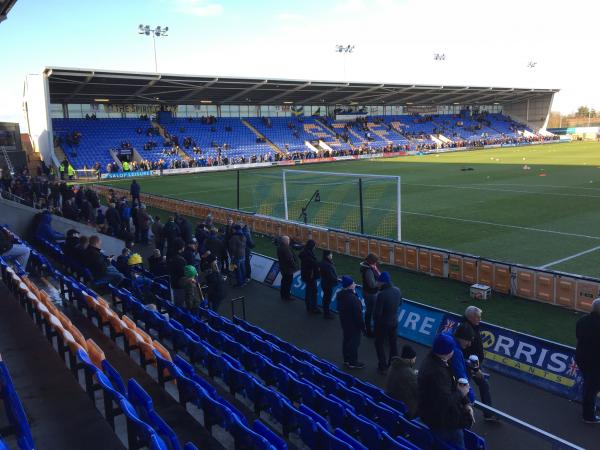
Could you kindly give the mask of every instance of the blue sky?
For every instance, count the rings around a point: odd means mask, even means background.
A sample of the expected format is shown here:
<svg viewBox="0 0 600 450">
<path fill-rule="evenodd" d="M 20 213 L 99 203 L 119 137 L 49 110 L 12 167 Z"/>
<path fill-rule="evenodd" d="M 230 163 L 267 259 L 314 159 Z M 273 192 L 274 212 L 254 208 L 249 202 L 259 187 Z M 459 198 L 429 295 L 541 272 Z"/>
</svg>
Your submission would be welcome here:
<svg viewBox="0 0 600 450">
<path fill-rule="evenodd" d="M 141 71 L 154 71 L 152 39 L 136 34 L 138 24 L 169 25 L 169 36 L 157 41 L 159 71 L 177 73 L 344 80 L 343 57 L 333 52 L 336 43 L 353 43 L 357 50 L 346 59 L 346 80 L 499 86 L 560 88 L 552 109 L 568 113 L 583 103 L 600 110 L 600 60 L 595 44 L 598 40 L 597 21 L 600 16 L 599 2 L 572 0 L 566 6 L 565 2 L 508 0 L 492 2 L 469 0 L 450 1 L 434 0 L 268 0 L 106 0 L 101 2 L 88 0 L 18 0 L 5 22 L 0 25 L 0 40 L 3 49 L 2 68 L 0 72 L 0 120 L 23 121 L 21 107 L 23 81 L 27 73 L 40 73 L 44 66 L 56 66 Z M 432 55 L 441 51 L 448 56 L 445 62 L 435 62 Z M 527 63 L 532 60 L 538 63 L 535 69 L 527 69 Z"/>
</svg>

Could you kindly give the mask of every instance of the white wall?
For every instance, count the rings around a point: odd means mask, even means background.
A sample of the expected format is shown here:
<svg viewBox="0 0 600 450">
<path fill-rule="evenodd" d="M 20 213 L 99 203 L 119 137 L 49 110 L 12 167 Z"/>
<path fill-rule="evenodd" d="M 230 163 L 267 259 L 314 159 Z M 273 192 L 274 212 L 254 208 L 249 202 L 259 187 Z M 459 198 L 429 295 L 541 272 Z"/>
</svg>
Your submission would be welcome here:
<svg viewBox="0 0 600 450">
<path fill-rule="evenodd" d="M 34 150 L 39 152 L 43 160 L 48 164 L 53 164 L 58 165 L 59 163 L 54 154 L 52 130 L 51 122 L 49 112 L 49 98 L 47 78 L 42 74 L 30 74 L 26 76 L 24 88 L 24 99 L 27 129 L 26 131 L 30 136 Z"/>
</svg>

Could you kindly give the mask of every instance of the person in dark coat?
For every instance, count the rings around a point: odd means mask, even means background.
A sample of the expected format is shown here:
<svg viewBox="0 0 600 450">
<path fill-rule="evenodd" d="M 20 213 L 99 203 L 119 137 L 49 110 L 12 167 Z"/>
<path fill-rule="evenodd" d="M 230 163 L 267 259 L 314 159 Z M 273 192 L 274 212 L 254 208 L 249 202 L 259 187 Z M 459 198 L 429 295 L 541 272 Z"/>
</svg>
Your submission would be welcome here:
<svg viewBox="0 0 600 450">
<path fill-rule="evenodd" d="M 130 192 L 132 200 L 132 204 L 138 203 L 139 205 L 140 199 L 140 192 L 141 188 L 140 186 L 134 178 L 130 186 Z"/>
<path fill-rule="evenodd" d="M 311 313 L 320 314 L 321 312 L 317 305 L 317 280 L 320 278 L 319 263 L 314 253 L 314 249 L 316 246 L 315 240 L 309 239 L 302 250 L 299 254 L 300 264 L 301 278 L 305 285 L 305 300 L 307 312 Z"/>
<path fill-rule="evenodd" d="M 377 294 L 373 314 L 375 334 L 375 344 L 378 360 L 378 370 L 382 373 L 386 372 L 392 358 L 398 355 L 397 342 L 398 314 L 400 306 L 402 302 L 402 295 L 400 289 L 393 285 L 388 272 L 382 272 L 378 279 L 381 289 Z M 384 346 L 387 341 L 390 351 L 389 359 L 386 358 Z"/>
<path fill-rule="evenodd" d="M 219 267 L 222 272 L 226 270 L 227 264 L 227 253 L 225 245 L 224 240 L 219 236 L 216 228 L 212 228 L 209 233 L 204 246 L 203 253 L 207 251 L 216 256 L 219 266 Z"/>
<path fill-rule="evenodd" d="M 246 281 L 245 272 L 246 238 L 243 233 L 240 224 L 236 224 L 232 226 L 233 233 L 228 242 L 228 247 L 230 259 L 232 264 L 235 265 L 236 284 L 235 286 L 239 287 L 245 284 Z"/>
<path fill-rule="evenodd" d="M 324 250 L 322 260 L 320 263 L 321 287 L 323 294 L 323 314 L 325 319 L 333 319 L 334 317 L 330 311 L 330 305 L 332 300 L 333 292 L 338 283 L 338 278 L 336 269 L 333 263 L 333 253 L 328 250 Z"/>
<path fill-rule="evenodd" d="M 336 295 L 337 308 L 343 335 L 342 352 L 345 366 L 352 369 L 364 368 L 365 364 L 358 360 L 358 349 L 360 345 L 361 335 L 365 327 L 362 311 L 362 304 L 355 292 L 356 285 L 350 276 L 344 275 L 341 280 L 342 288 Z"/>
<path fill-rule="evenodd" d="M 470 345 L 462 351 L 465 359 L 468 363 L 470 378 L 478 387 L 481 400 L 486 405 L 492 406 L 492 402 L 490 388 L 487 375 L 481 369 L 485 356 L 481 334 L 480 325 L 482 314 L 482 310 L 475 306 L 470 306 L 465 309 L 465 314 L 460 325 L 469 328 L 473 334 L 473 339 Z M 496 421 L 498 417 L 488 412 L 484 411 L 484 419 L 487 421 Z"/>
<path fill-rule="evenodd" d="M 179 227 L 175 222 L 173 217 L 170 216 L 164 226 L 162 230 L 162 241 L 166 244 L 167 248 L 166 255 L 168 259 L 176 253 L 175 242 L 181 235 Z"/>
<path fill-rule="evenodd" d="M 251 266 L 252 250 L 255 246 L 250 229 L 247 224 L 243 224 L 242 231 L 246 239 L 245 256 L 245 273 L 246 281 L 250 281 L 251 277 Z"/>
<path fill-rule="evenodd" d="M 121 229 L 121 216 L 114 203 L 110 203 L 108 207 L 105 212 L 105 218 L 108 228 L 107 232 L 111 235 L 115 236 L 119 234 Z"/>
<path fill-rule="evenodd" d="M 365 305 L 365 321 L 366 329 L 365 333 L 367 337 L 373 337 L 372 324 L 372 314 L 379 286 L 377 284 L 377 280 L 380 274 L 377 264 L 378 260 L 378 256 L 372 253 L 369 253 L 364 261 L 360 265 L 360 271 L 362 279 L 362 289 Z"/>
<path fill-rule="evenodd" d="M 432 349 L 421 364 L 417 378 L 418 388 L 418 414 L 421 419 L 431 430 L 435 437 L 442 441 L 453 445 L 461 449 L 465 449 L 463 428 L 470 425 L 472 421 L 473 410 L 469 403 L 468 397 L 469 389 L 468 385 L 458 385 L 448 361 L 453 355 L 454 344 L 452 336 L 445 334 L 441 334 L 435 337 Z"/>
<path fill-rule="evenodd" d="M 592 303 L 592 308 L 591 312 L 578 320 L 576 326 L 576 334 L 577 342 L 575 359 L 583 378 L 583 396 L 582 400 L 583 412 L 583 420 L 587 423 L 591 423 L 595 424 L 600 423 L 600 418 L 596 413 L 595 402 L 600 389 L 600 298 L 596 298 Z"/>
<path fill-rule="evenodd" d="M 89 243 L 84 252 L 84 258 L 86 266 L 91 273 L 94 281 L 100 284 L 102 283 L 111 284 L 118 287 L 125 277 L 111 264 L 112 257 L 106 257 L 101 250 L 101 239 L 96 235 L 92 235 L 89 239 Z"/>
<path fill-rule="evenodd" d="M 171 246 L 173 252 L 171 256 L 167 258 L 167 266 L 169 271 L 170 283 L 172 289 L 180 289 L 179 281 L 184 275 L 184 268 L 187 264 L 185 259 L 182 255 L 185 247 L 184 241 L 180 238 L 176 238 Z"/>
<path fill-rule="evenodd" d="M 164 249 L 163 235 L 163 231 L 164 225 L 161 221 L 160 216 L 155 216 L 154 221 L 151 227 L 152 233 L 154 236 L 154 244 L 156 249 L 158 249 L 162 253 Z"/>
<path fill-rule="evenodd" d="M 165 257 L 161 255 L 160 249 L 155 249 L 150 257 L 148 257 L 148 263 L 149 271 L 156 277 L 165 276 L 168 272 Z"/>
<path fill-rule="evenodd" d="M 392 357 L 385 384 L 385 393 L 389 396 L 404 403 L 407 407 L 406 418 L 411 419 L 417 416 L 418 398 L 418 393 L 417 372 L 415 371 L 416 353 L 414 349 L 409 345 L 405 345 L 402 350 L 401 355 Z"/>
<path fill-rule="evenodd" d="M 180 235 L 186 244 L 187 243 L 191 242 L 193 237 L 192 227 L 188 220 L 184 217 L 176 213 L 175 222 L 179 228 L 181 234 Z"/>
<path fill-rule="evenodd" d="M 205 272 L 205 278 L 207 286 L 207 299 L 209 306 L 213 311 L 218 312 L 221 302 L 225 299 L 226 293 L 226 286 L 218 266 L 218 261 L 215 255 L 212 254 L 207 257 L 208 268 Z"/>
<path fill-rule="evenodd" d="M 136 213 L 137 220 L 136 227 L 137 232 L 138 232 L 141 244 L 146 245 L 148 244 L 148 236 L 152 220 L 151 216 L 147 213 L 146 205 L 141 204 Z"/>
<path fill-rule="evenodd" d="M 282 300 L 291 300 L 291 288 L 294 272 L 298 269 L 298 265 L 296 257 L 290 247 L 290 238 L 287 236 L 280 236 L 277 252 L 278 262 L 281 275 L 281 279 L 280 296 Z"/>
<path fill-rule="evenodd" d="M 75 262 L 77 257 L 77 249 L 79 242 L 80 234 L 78 230 L 74 229 L 67 230 L 65 241 L 62 245 L 63 254 L 68 257 Z"/>
</svg>

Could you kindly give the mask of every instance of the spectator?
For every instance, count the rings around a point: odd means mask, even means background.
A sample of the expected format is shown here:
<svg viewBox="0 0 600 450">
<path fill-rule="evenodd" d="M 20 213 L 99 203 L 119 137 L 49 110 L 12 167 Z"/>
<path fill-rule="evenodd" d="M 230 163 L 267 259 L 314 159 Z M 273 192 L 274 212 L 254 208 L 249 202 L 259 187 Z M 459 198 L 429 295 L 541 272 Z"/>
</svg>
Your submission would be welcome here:
<svg viewBox="0 0 600 450">
<path fill-rule="evenodd" d="M 184 292 L 184 304 L 187 309 L 194 312 L 200 305 L 200 293 L 197 279 L 197 269 L 191 265 L 186 265 L 183 270 L 183 274 L 178 283 L 180 287 Z"/>
<path fill-rule="evenodd" d="M 333 263 L 333 253 L 328 250 L 324 250 L 323 253 L 322 260 L 320 264 L 321 288 L 323 292 L 323 314 L 325 319 L 334 319 L 334 317 L 330 311 L 330 306 L 334 289 L 337 286 L 338 280 L 336 269 Z"/>
<path fill-rule="evenodd" d="M 149 271 L 156 277 L 163 276 L 167 274 L 167 270 L 166 261 L 165 257 L 161 255 L 161 251 L 158 248 L 153 251 L 152 255 L 148 259 L 148 263 Z"/>
<path fill-rule="evenodd" d="M 600 298 L 593 300 L 591 312 L 578 320 L 576 326 L 576 334 L 577 342 L 575 359 L 583 377 L 583 396 L 582 401 L 584 422 L 594 424 L 600 423 L 600 418 L 596 413 L 595 402 L 600 389 Z"/>
<path fill-rule="evenodd" d="M 86 266 L 91 272 L 93 279 L 96 284 L 111 284 L 115 286 L 119 286 L 125 277 L 111 264 L 113 256 L 107 257 L 101 252 L 101 239 L 96 235 L 92 235 L 89 239 L 89 243 L 84 255 Z"/>
<path fill-rule="evenodd" d="M 209 306 L 213 311 L 218 312 L 220 304 L 226 295 L 225 283 L 219 270 L 217 258 L 212 254 L 207 257 L 208 267 L 205 273 L 205 278 L 207 286 L 207 298 Z"/>
<path fill-rule="evenodd" d="M 65 256 L 72 259 L 76 259 L 76 254 L 79 243 L 80 235 L 77 229 L 71 229 L 67 231 L 65 240 L 62 245 L 62 249 Z"/>
<path fill-rule="evenodd" d="M 357 369 L 364 368 L 364 363 L 358 361 L 358 349 L 360 345 L 361 334 L 364 330 L 365 326 L 362 311 L 362 305 L 355 292 L 356 285 L 350 276 L 344 275 L 341 280 L 342 288 L 336 296 L 338 312 L 343 334 L 342 352 L 345 366 L 352 369 Z"/>
<path fill-rule="evenodd" d="M 162 253 L 164 249 L 164 245 L 162 237 L 163 233 L 163 228 L 164 226 L 159 216 L 154 216 L 154 222 L 151 227 L 152 233 L 154 236 L 154 242 L 155 248 L 159 250 Z"/>
<path fill-rule="evenodd" d="M 441 334 L 435 337 L 432 349 L 422 363 L 417 377 L 418 387 L 418 414 L 422 421 L 429 427 L 436 438 L 461 449 L 465 449 L 463 428 L 472 424 L 473 411 L 468 399 L 469 387 L 457 384 L 452 370 L 448 363 L 454 352 L 455 345 L 453 337 L 447 334 Z"/>
<path fill-rule="evenodd" d="M 461 323 L 455 330 L 453 336 L 453 340 L 454 350 L 452 358 L 449 360 L 449 364 L 457 380 L 458 379 L 463 378 L 468 379 L 469 374 L 463 353 L 464 349 L 468 348 L 472 343 L 474 339 L 473 329 Z M 474 403 L 475 398 L 473 390 L 471 386 L 468 393 L 468 398 L 470 403 Z"/>
<path fill-rule="evenodd" d="M 115 266 L 119 272 L 123 274 L 125 277 L 130 278 L 130 268 L 128 263 L 129 259 L 132 254 L 131 250 L 126 247 L 122 249 L 121 254 L 116 258 Z"/>
<path fill-rule="evenodd" d="M 130 187 L 130 193 L 132 200 L 132 204 L 136 204 L 135 203 L 139 204 L 140 202 L 140 192 L 141 188 L 139 184 L 138 185 L 137 180 L 133 179 L 131 184 Z"/>
<path fill-rule="evenodd" d="M 147 213 L 146 206 L 147 205 L 141 204 L 137 211 L 137 228 L 139 232 L 140 241 L 142 245 L 148 245 L 148 235 L 150 227 L 152 220 L 151 216 Z"/>
<path fill-rule="evenodd" d="M 380 373 L 385 373 L 392 358 L 398 355 L 397 344 L 398 314 L 398 310 L 402 301 L 401 291 L 393 285 L 388 272 L 382 272 L 377 280 L 380 285 L 380 290 L 377 295 L 373 314 L 375 329 L 375 344 L 378 360 L 378 369 Z M 386 340 L 388 344 L 390 351 L 389 359 L 386 358 L 385 347 Z"/>
<path fill-rule="evenodd" d="M 85 266 L 85 252 L 87 248 L 89 243 L 89 239 L 87 236 L 81 235 L 79 239 L 79 242 L 75 250 L 75 258 L 77 262 L 83 266 Z"/>
<path fill-rule="evenodd" d="M 489 384 L 487 378 L 487 374 L 481 371 L 481 368 L 485 357 L 481 335 L 480 325 L 482 314 L 482 310 L 475 306 L 470 306 L 466 308 L 464 317 L 461 324 L 471 329 L 474 337 L 471 345 L 463 350 L 463 355 L 466 361 L 475 361 L 474 357 L 476 357 L 476 362 L 470 363 L 468 370 L 472 381 L 477 384 L 482 402 L 487 405 L 492 406 L 492 402 Z M 489 421 L 498 421 L 497 417 L 489 412 L 484 412 L 484 420 Z"/>
<path fill-rule="evenodd" d="M 184 268 L 187 264 L 185 260 L 182 255 L 185 245 L 181 238 L 176 238 L 174 242 L 170 245 L 174 253 L 170 256 L 167 256 L 167 265 L 169 272 L 171 288 L 174 289 L 178 289 L 180 288 L 178 284 L 179 280 L 183 277 L 183 272 Z"/>
<path fill-rule="evenodd" d="M 209 234 L 204 247 L 204 251 L 208 251 L 216 257 L 221 271 L 227 270 L 226 269 L 227 253 L 223 239 L 217 234 L 217 228 L 212 228 L 209 232 Z"/>
<path fill-rule="evenodd" d="M 309 239 L 302 250 L 299 254 L 300 262 L 301 279 L 305 282 L 305 304 L 307 312 L 311 313 L 320 314 L 321 312 L 317 305 L 317 281 L 320 277 L 319 267 L 319 263 L 314 253 L 314 249 L 316 246 L 315 240 Z"/>
<path fill-rule="evenodd" d="M 170 216 L 164 226 L 162 232 L 162 238 L 163 242 L 167 245 L 167 251 L 166 255 L 168 259 L 176 253 L 176 250 L 174 245 L 176 241 L 180 238 L 181 234 L 179 227 L 175 222 L 173 216 Z"/>
<path fill-rule="evenodd" d="M 251 233 L 250 229 L 246 223 L 242 227 L 242 232 L 246 238 L 245 255 L 245 275 L 246 281 L 250 281 L 251 277 L 251 266 L 252 250 L 255 246 Z"/>
<path fill-rule="evenodd" d="M 194 237 L 194 239 L 192 242 L 186 243 L 184 250 L 182 254 L 188 265 L 192 265 L 196 267 L 198 265 L 197 250 L 197 245 Z"/>
<path fill-rule="evenodd" d="M 17 243 L 10 232 L 3 227 L 0 227 L 0 254 L 3 258 L 16 261 L 20 264 L 23 269 L 26 270 L 30 254 L 30 248 L 25 245 Z"/>
<path fill-rule="evenodd" d="M 181 234 L 181 238 L 183 239 L 186 244 L 192 241 L 193 235 L 191 226 L 188 220 L 182 215 L 176 214 L 175 218 L 175 222 L 178 226 Z"/>
<path fill-rule="evenodd" d="M 245 272 L 246 237 L 245 237 L 239 224 L 236 224 L 232 226 L 233 233 L 229 240 L 228 249 L 232 264 L 235 265 L 235 273 L 237 282 L 235 286 L 239 287 L 245 284 L 246 281 Z"/>
<path fill-rule="evenodd" d="M 39 223 L 36 228 L 35 235 L 36 240 L 44 240 L 55 243 L 56 241 L 60 241 L 64 240 L 63 234 L 53 230 L 51 225 L 52 221 L 52 216 L 49 211 L 45 211 L 38 216 Z"/>
<path fill-rule="evenodd" d="M 109 203 L 108 207 L 105 212 L 105 217 L 107 225 L 108 226 L 107 231 L 109 235 L 116 236 L 120 233 L 121 227 L 121 216 L 119 212 L 116 208 L 115 203 Z"/>
<path fill-rule="evenodd" d="M 365 333 L 367 337 L 373 337 L 372 324 L 372 315 L 378 289 L 377 280 L 380 274 L 380 272 L 377 266 L 378 258 L 374 253 L 369 253 L 364 261 L 360 265 L 360 271 L 362 278 L 362 289 L 365 305 Z"/>
<path fill-rule="evenodd" d="M 405 345 L 402 350 L 400 357 L 396 356 L 392 357 L 385 385 L 385 393 L 389 396 L 404 403 L 407 407 L 407 412 L 405 415 L 409 420 L 417 416 L 418 398 L 418 394 L 417 373 L 414 368 L 416 361 L 416 351 L 409 345 Z"/>
</svg>

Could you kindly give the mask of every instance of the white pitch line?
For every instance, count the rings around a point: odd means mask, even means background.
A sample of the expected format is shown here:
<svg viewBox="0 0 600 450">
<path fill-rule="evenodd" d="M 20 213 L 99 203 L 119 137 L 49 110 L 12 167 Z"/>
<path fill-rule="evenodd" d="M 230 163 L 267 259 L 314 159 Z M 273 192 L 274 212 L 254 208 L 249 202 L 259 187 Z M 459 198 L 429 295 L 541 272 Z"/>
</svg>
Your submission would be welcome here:
<svg viewBox="0 0 600 450">
<path fill-rule="evenodd" d="M 411 186 L 434 187 L 456 189 L 475 190 L 495 192 L 520 193 L 530 195 L 558 196 L 565 197 L 572 197 L 595 198 L 600 198 L 600 195 L 572 194 L 563 193 L 541 192 L 535 192 L 523 190 L 505 189 L 494 189 L 488 188 L 459 185 L 448 185 L 426 184 L 408 183 L 404 183 L 403 186 Z"/>
<path fill-rule="evenodd" d="M 596 247 L 586 250 L 570 256 L 553 261 L 542 266 L 539 266 L 540 269 L 544 269 L 561 263 L 578 257 L 595 251 L 600 250 L 600 246 L 596 246 Z"/>
<path fill-rule="evenodd" d="M 600 188 L 594 188 L 579 186 L 552 185 L 536 184 L 517 184 L 501 183 L 503 184 L 495 183 L 473 183 L 469 185 L 476 186 L 506 186 L 529 187 L 553 188 L 566 189 L 573 189 L 577 190 L 577 189 L 594 191 L 600 193 Z"/>
<path fill-rule="evenodd" d="M 496 223 L 492 222 L 469 219 L 458 218 L 456 217 L 439 215 L 427 213 L 414 212 L 403 210 L 402 213 L 407 214 L 429 217 L 446 220 L 450 220 L 462 222 L 479 224 L 507 228 L 524 230 L 528 231 L 541 232 L 566 236 L 578 237 L 596 240 L 600 240 L 600 236 L 595 236 L 544 229 L 538 228 Z M 345 203 L 329 202 L 321 200 L 321 203 L 325 203 L 345 206 L 358 207 L 358 205 Z M 384 211 L 396 211 L 391 209 L 372 207 L 366 206 L 363 208 Z"/>
</svg>

